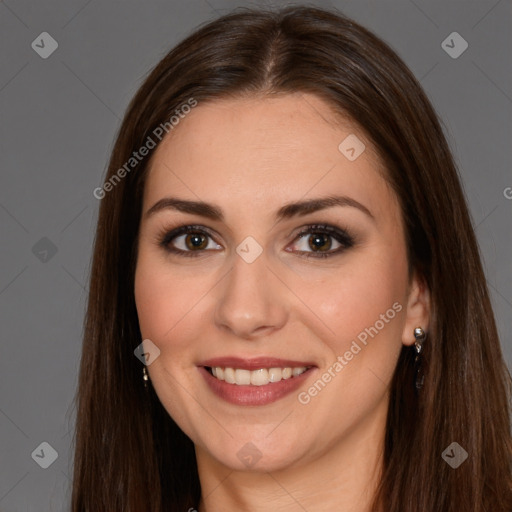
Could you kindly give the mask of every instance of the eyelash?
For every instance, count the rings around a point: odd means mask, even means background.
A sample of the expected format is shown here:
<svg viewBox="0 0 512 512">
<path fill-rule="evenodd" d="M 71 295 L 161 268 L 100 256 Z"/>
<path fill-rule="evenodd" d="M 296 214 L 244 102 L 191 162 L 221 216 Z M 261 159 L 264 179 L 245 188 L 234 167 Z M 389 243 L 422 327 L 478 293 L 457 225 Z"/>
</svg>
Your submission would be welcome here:
<svg viewBox="0 0 512 512">
<path fill-rule="evenodd" d="M 303 230 L 299 232 L 294 240 L 299 239 L 308 234 L 325 234 L 335 239 L 342 247 L 328 252 L 310 252 L 298 251 L 299 256 L 307 258 L 325 258 L 337 255 L 352 247 L 355 242 L 354 237 L 349 234 L 348 231 L 324 224 L 315 224 L 306 226 Z M 165 230 L 159 236 L 159 245 L 167 252 L 186 257 L 198 257 L 206 250 L 186 251 L 169 246 L 172 240 L 184 234 L 202 234 L 207 236 L 213 238 L 211 234 L 204 227 L 196 225 L 185 225 L 169 231 Z"/>
<path fill-rule="evenodd" d="M 338 255 L 355 245 L 355 239 L 347 230 L 324 224 L 312 224 L 305 227 L 298 233 L 295 239 L 299 239 L 307 235 L 316 234 L 325 234 L 335 239 L 342 247 L 326 252 L 305 252 L 299 251 L 298 253 L 301 257 L 308 258 L 326 258 Z"/>
</svg>

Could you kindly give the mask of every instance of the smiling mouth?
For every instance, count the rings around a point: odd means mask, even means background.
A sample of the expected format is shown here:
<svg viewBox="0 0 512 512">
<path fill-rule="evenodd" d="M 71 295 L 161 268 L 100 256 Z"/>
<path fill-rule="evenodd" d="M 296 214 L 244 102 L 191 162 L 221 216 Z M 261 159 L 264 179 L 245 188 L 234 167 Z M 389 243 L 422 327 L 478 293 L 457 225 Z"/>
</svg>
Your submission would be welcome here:
<svg viewBox="0 0 512 512">
<path fill-rule="evenodd" d="M 237 368 L 216 366 L 212 367 L 205 366 L 205 368 L 215 379 L 240 386 L 262 386 L 298 377 L 311 368 L 311 366 L 262 368 L 254 370 L 241 369 Z"/>
</svg>

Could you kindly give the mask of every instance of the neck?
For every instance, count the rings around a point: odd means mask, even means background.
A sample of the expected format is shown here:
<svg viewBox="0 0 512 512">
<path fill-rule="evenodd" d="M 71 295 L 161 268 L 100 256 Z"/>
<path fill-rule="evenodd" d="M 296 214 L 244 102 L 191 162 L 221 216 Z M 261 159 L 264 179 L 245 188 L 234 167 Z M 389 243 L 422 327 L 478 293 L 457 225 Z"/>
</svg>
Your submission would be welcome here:
<svg viewBox="0 0 512 512">
<path fill-rule="evenodd" d="M 297 461 L 292 465 L 278 470 L 240 471 L 230 469 L 211 457 L 208 453 L 196 447 L 199 475 L 202 491 L 202 496 L 198 512 L 206 512 L 246 510 L 253 512 L 261 512 L 271 510 L 282 512 L 340 510 L 347 512 L 370 512 L 372 500 L 382 472 L 382 463 L 387 407 L 381 407 L 374 416 L 367 418 L 364 424 L 360 423 L 334 445 L 327 447 L 314 458 L 303 461 Z"/>
</svg>

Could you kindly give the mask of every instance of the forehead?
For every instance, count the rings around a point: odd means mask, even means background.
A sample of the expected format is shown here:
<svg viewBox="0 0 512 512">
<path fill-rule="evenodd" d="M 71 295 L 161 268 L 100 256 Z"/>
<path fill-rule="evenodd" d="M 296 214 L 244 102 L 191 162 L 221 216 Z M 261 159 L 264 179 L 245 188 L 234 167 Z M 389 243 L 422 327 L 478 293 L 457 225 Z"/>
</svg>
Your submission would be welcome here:
<svg viewBox="0 0 512 512">
<path fill-rule="evenodd" d="M 336 114 L 328 104 L 314 95 L 302 94 L 291 94 L 284 96 L 217 100 L 198 105 L 166 136 L 155 152 L 150 163 L 144 197 L 145 203 L 153 203 L 165 195 L 180 193 L 190 199 L 214 200 L 218 198 L 268 208 L 271 202 L 279 203 L 336 191 L 355 195 L 371 207 L 376 195 L 387 193 L 382 164 L 371 142 L 357 124 Z M 364 151 L 353 161 L 342 152 L 346 149 L 345 139 L 358 150 L 364 146 Z"/>
</svg>

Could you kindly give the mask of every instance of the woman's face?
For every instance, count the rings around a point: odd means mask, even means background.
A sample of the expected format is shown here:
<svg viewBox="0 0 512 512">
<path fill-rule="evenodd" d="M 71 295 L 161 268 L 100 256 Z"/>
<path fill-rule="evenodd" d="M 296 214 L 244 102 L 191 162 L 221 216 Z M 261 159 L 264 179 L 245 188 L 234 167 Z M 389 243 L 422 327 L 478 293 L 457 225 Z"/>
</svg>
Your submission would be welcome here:
<svg viewBox="0 0 512 512">
<path fill-rule="evenodd" d="M 135 296 L 142 337 L 157 346 L 161 353 L 148 368 L 152 384 L 165 409 L 195 444 L 199 459 L 233 468 L 275 470 L 310 463 L 323 456 L 382 437 L 387 410 L 389 385 L 403 344 L 412 345 L 415 326 L 427 327 L 427 294 L 415 279 L 409 282 L 403 227 L 398 201 L 382 177 L 381 164 L 364 134 L 352 122 L 337 123 L 328 105 L 316 96 L 296 94 L 271 98 L 226 100 L 197 105 L 173 130 L 154 153 L 145 187 L 135 282 Z"/>
</svg>

